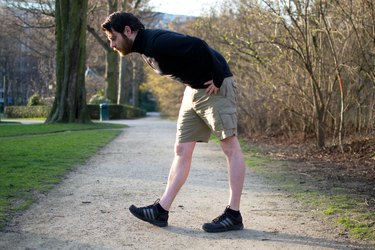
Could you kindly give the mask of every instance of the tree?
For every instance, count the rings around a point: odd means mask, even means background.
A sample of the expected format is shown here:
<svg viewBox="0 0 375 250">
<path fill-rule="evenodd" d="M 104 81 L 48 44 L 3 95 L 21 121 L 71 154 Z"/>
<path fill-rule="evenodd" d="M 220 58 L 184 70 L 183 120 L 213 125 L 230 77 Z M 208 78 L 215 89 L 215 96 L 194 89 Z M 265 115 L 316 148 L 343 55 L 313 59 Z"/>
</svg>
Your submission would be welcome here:
<svg viewBox="0 0 375 250">
<path fill-rule="evenodd" d="M 129 60 L 119 57 L 117 52 L 111 49 L 102 33 L 104 32 L 96 30 L 93 26 L 99 27 L 99 22 L 102 23 L 105 17 L 102 16 L 103 12 L 103 5 L 97 5 L 97 0 L 93 4 L 92 11 L 90 11 L 90 16 L 93 20 L 92 23 L 88 24 L 87 28 L 90 33 L 96 40 L 106 51 L 106 79 L 107 83 L 106 90 L 106 96 L 110 101 L 111 103 L 128 104 L 129 100 L 128 96 L 132 88 L 134 93 L 135 86 L 138 90 L 138 85 L 131 81 L 131 85 L 123 86 L 131 76 L 126 74 L 127 71 L 133 72 L 133 63 L 125 63 Z M 105 16 L 119 10 L 131 12 L 135 14 L 139 13 L 141 9 L 147 10 L 148 0 L 107 0 L 105 7 Z M 146 15 L 146 19 L 149 19 L 149 15 Z M 136 96 L 133 100 L 139 99 Z M 94 20 L 98 18 L 99 16 L 100 20 Z"/>
<path fill-rule="evenodd" d="M 283 136 L 295 139 L 302 135 L 305 140 L 314 134 L 317 147 L 322 147 L 328 142 L 327 138 L 332 135 L 332 143 L 336 144 L 337 136 L 341 144 L 343 136 L 360 132 L 370 133 L 374 127 L 374 103 L 375 97 L 373 76 L 374 68 L 374 7 L 371 1 L 366 0 L 330 1 L 299 1 L 237 0 L 225 2 L 221 9 L 193 22 L 188 33 L 202 37 L 212 46 L 220 51 L 227 59 L 238 82 L 239 96 L 238 101 L 239 123 L 240 129 L 249 135 Z"/>
<path fill-rule="evenodd" d="M 57 86 L 55 98 L 51 112 L 46 123 L 62 122 L 71 123 L 85 123 L 90 121 L 87 110 L 86 104 L 85 81 L 86 39 L 86 27 L 87 5 L 87 0 L 78 1 L 72 0 L 56 0 L 55 5 L 56 42 L 57 43 L 56 56 L 56 76 Z"/>
<path fill-rule="evenodd" d="M 165 115 L 169 117 L 175 118 L 177 117 L 183 95 L 183 93 L 185 86 L 175 80 L 157 74 L 152 70 L 146 67 L 147 81 L 141 85 L 141 89 L 151 91 L 155 97 L 158 105 L 158 110 Z"/>
<path fill-rule="evenodd" d="M 1 80 L 7 79 L 5 86 L 7 89 L 4 94 L 7 94 L 12 102 L 9 104 L 18 105 L 24 105 L 29 97 L 36 92 L 40 93 L 44 97 L 50 97 L 50 93 L 54 82 L 55 69 L 54 64 L 55 59 L 54 26 L 54 8 L 49 1 L 41 1 L 37 3 L 32 3 L 19 0 L 4 0 L 0 6 L 0 22 L 1 27 L 0 44 L 0 62 L 2 64 Z"/>
<path fill-rule="evenodd" d="M 118 10 L 118 0 L 109 0 L 104 4 L 97 1 L 90 1 L 90 5 L 92 5 L 90 8 L 89 15 L 91 20 L 87 25 L 87 29 L 88 31 L 102 47 L 106 52 L 105 77 L 107 83 L 105 89 L 105 95 L 108 100 L 112 103 L 117 103 L 117 99 L 119 71 L 119 58 L 118 53 L 111 49 L 109 45 L 106 40 L 105 36 L 101 35 L 102 32 L 94 28 L 93 26 L 100 27 L 100 23 L 104 20 L 105 16 L 106 16 Z"/>
</svg>

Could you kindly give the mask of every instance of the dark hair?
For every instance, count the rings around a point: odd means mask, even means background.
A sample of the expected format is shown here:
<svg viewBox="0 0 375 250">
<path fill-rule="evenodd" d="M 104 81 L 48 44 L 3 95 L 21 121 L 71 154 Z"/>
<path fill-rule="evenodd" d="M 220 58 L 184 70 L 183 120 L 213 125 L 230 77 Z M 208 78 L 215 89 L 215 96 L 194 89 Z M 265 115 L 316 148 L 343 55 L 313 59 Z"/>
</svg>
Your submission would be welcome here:
<svg viewBox="0 0 375 250">
<path fill-rule="evenodd" d="M 121 12 L 114 12 L 108 16 L 104 22 L 101 26 L 104 31 L 107 31 L 112 32 L 112 29 L 117 32 L 122 33 L 124 30 L 126 25 L 130 27 L 132 31 L 137 31 L 141 29 L 145 29 L 144 25 L 141 22 L 138 18 L 131 13 Z"/>
</svg>

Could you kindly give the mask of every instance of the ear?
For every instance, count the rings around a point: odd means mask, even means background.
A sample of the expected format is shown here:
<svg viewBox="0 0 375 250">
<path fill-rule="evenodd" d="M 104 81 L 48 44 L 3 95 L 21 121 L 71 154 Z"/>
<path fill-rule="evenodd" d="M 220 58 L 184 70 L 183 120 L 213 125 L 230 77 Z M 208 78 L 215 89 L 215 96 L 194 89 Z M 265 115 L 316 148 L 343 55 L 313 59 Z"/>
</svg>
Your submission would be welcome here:
<svg viewBox="0 0 375 250">
<path fill-rule="evenodd" d="M 127 36 L 130 36 L 132 32 L 131 28 L 129 26 L 125 26 L 123 34 Z"/>
</svg>

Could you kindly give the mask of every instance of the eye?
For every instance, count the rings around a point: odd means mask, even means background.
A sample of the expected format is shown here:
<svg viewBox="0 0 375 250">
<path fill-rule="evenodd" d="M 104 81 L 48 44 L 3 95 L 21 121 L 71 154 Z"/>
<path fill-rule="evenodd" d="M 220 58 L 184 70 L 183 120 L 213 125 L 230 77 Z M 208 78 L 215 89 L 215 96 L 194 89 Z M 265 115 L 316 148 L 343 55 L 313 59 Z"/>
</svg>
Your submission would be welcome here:
<svg viewBox="0 0 375 250">
<path fill-rule="evenodd" d="M 111 42 L 115 40 L 115 37 L 113 36 L 109 36 L 111 37 L 107 37 L 107 39 L 110 43 Z"/>
</svg>

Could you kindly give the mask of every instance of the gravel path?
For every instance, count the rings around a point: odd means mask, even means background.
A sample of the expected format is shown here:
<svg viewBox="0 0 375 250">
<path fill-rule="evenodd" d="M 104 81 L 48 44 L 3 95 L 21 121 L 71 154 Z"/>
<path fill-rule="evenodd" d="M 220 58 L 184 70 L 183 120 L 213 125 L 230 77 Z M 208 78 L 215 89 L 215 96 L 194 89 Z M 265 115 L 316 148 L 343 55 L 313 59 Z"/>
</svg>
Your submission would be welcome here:
<svg viewBox="0 0 375 250">
<path fill-rule="evenodd" d="M 22 215 L 18 216 L 4 232 L 0 232 L 0 249 L 181 249 L 340 249 L 365 249 L 367 247 L 353 244 L 342 238 L 334 227 L 322 222 L 317 212 L 304 210 L 298 203 L 268 184 L 249 169 L 246 174 L 241 210 L 244 219 L 245 229 L 241 231 L 213 234 L 205 233 L 201 228 L 202 223 L 210 220 L 222 213 L 227 203 L 228 190 L 225 159 L 219 145 L 211 142 L 197 145 L 189 178 L 177 197 L 170 212 L 169 227 L 159 228 L 138 220 L 129 213 L 128 208 L 131 204 L 142 206 L 151 204 L 162 194 L 172 159 L 175 130 L 175 122 L 162 120 L 155 115 L 142 119 L 111 122 L 125 123 L 131 126 L 123 130 L 122 134 L 101 150 L 84 165 L 79 167 L 65 178 L 63 182 L 42 198 Z"/>
</svg>

